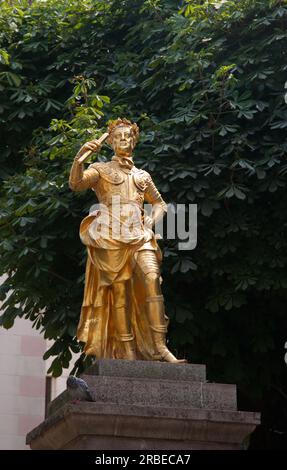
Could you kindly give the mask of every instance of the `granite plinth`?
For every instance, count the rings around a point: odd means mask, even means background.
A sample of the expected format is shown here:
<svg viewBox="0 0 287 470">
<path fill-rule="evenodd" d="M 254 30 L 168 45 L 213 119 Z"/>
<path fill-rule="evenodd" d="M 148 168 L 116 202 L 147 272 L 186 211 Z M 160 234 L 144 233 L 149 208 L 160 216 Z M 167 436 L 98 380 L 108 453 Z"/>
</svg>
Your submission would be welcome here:
<svg viewBox="0 0 287 470">
<path fill-rule="evenodd" d="M 176 364 L 159 362 L 143 361 L 114 360 L 106 359 L 102 359 L 100 360 L 96 360 L 92 366 L 84 372 L 86 375 L 101 376 L 139 378 L 165 380 L 194 381 L 206 382 L 206 366 L 201 364 Z"/>
<path fill-rule="evenodd" d="M 206 382 L 205 365 L 155 363 L 146 361 L 99 360 L 81 377 L 88 383 L 93 402 L 72 403 L 69 392 L 65 391 L 50 404 L 48 418 L 27 435 L 27 443 L 34 449 L 71 449 L 124 450 L 135 449 L 139 450 L 184 449 L 240 449 L 245 439 L 260 422 L 259 413 L 237 411 L 236 386 L 231 384 L 219 384 Z"/>
</svg>

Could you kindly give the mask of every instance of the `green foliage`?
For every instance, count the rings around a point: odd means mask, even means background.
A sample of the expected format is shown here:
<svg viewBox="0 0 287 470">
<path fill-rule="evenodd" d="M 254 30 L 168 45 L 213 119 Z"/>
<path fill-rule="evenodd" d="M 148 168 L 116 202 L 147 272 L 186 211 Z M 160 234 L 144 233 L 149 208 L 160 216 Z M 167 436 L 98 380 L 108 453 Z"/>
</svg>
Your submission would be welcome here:
<svg viewBox="0 0 287 470">
<path fill-rule="evenodd" d="M 287 1 L 147 1 L 141 0 L 111 1 L 48 1 L 9 7 L 8 2 L 0 17 L 3 28 L 0 38 L 1 144 L 1 174 L 4 180 L 1 203 L 1 272 L 9 275 L 1 290 L 3 299 L 10 288 L 13 292 L 5 302 L 2 324 L 9 329 L 17 315 L 27 317 L 55 343 L 48 354 L 56 356 L 53 368 L 55 375 L 69 364 L 69 349 L 80 350 L 74 336 L 82 299 L 84 270 L 84 250 L 78 238 L 78 226 L 93 200 L 92 194 L 74 194 L 69 191 L 67 181 L 72 158 L 81 144 L 101 133 L 107 120 L 120 116 L 136 120 L 142 129 L 141 140 L 136 152 L 137 165 L 151 172 L 167 202 L 198 203 L 198 245 L 193 252 L 178 251 L 176 241 L 166 241 L 163 269 L 164 288 L 171 325 L 172 346 L 195 362 L 208 362 L 211 379 L 238 383 L 243 396 L 256 400 L 271 382 L 280 387 L 285 365 L 283 360 L 286 328 L 287 248 L 286 199 L 287 151 L 286 134 L 287 118 L 286 91 Z M 105 150 L 100 157 L 104 159 L 111 154 Z"/>
</svg>

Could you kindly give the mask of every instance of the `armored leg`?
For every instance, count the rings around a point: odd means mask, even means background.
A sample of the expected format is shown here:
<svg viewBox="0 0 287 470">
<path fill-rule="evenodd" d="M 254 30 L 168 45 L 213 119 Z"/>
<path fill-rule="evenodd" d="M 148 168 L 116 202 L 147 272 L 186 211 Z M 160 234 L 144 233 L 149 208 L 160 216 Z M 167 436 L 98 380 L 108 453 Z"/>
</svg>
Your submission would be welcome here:
<svg viewBox="0 0 287 470">
<path fill-rule="evenodd" d="M 155 347 L 162 360 L 168 362 L 178 363 L 187 362 L 184 360 L 178 360 L 169 350 L 166 345 L 166 339 L 168 319 L 165 315 L 164 300 L 161 293 L 160 280 L 160 274 L 159 265 L 154 251 L 149 250 L 138 251 L 137 263 L 139 267 L 144 275 L 146 291 L 146 311 L 152 334 Z"/>
<path fill-rule="evenodd" d="M 136 359 L 135 345 L 134 338 L 131 328 L 130 320 L 128 316 L 126 301 L 126 289 L 125 282 L 119 282 L 112 285 L 113 299 L 113 307 L 112 312 L 116 330 L 119 340 L 123 343 L 125 352 L 125 359 L 132 360 Z"/>
</svg>

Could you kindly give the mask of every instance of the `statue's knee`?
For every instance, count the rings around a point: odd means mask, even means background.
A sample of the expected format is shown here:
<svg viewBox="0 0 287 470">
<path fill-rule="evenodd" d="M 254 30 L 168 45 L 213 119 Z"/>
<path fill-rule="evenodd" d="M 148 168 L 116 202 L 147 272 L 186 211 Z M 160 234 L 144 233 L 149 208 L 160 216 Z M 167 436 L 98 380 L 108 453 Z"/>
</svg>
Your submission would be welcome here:
<svg viewBox="0 0 287 470">
<path fill-rule="evenodd" d="M 156 272 L 149 272 L 151 273 L 147 273 L 145 277 L 145 283 L 148 294 L 150 290 L 151 291 L 153 296 L 153 292 L 158 290 L 160 285 L 160 274 Z"/>
<path fill-rule="evenodd" d="M 159 280 L 160 274 L 156 272 L 150 272 L 146 274 L 145 278 L 147 282 L 153 282 Z"/>
</svg>

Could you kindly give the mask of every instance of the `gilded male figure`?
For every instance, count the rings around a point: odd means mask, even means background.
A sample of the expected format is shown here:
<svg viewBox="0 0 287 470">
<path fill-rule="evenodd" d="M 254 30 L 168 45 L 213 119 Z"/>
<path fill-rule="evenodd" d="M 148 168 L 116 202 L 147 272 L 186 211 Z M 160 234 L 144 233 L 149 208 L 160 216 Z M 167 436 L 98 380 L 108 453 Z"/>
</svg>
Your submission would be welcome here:
<svg viewBox="0 0 287 470">
<path fill-rule="evenodd" d="M 79 151 L 75 158 L 71 169 L 69 183 L 73 192 L 91 188 L 104 209 L 92 211 L 82 222 L 80 228 L 80 236 L 88 251 L 84 296 L 77 336 L 79 340 L 85 342 L 85 354 L 101 358 L 158 360 L 176 363 L 185 361 L 176 358 L 166 346 L 166 337 L 168 320 L 165 315 L 164 304 L 160 283 L 160 272 L 161 254 L 152 227 L 155 222 L 163 217 L 166 211 L 166 206 L 149 173 L 136 167 L 131 156 L 139 136 L 138 126 L 125 119 L 119 118 L 108 125 L 108 140 L 115 154 L 108 163 L 98 162 L 91 164 L 86 171 L 78 160 L 88 151 L 99 152 L 101 145 L 98 140 L 87 142 Z M 140 215 L 133 234 L 120 230 L 120 236 L 113 237 L 111 229 L 114 222 L 118 223 L 121 228 L 125 227 L 131 209 L 136 209 Z M 144 216 L 143 205 L 145 201 L 153 206 L 151 218 Z M 115 215 L 115 204 L 120 210 Z M 99 227 L 107 229 L 99 232 Z"/>
</svg>

